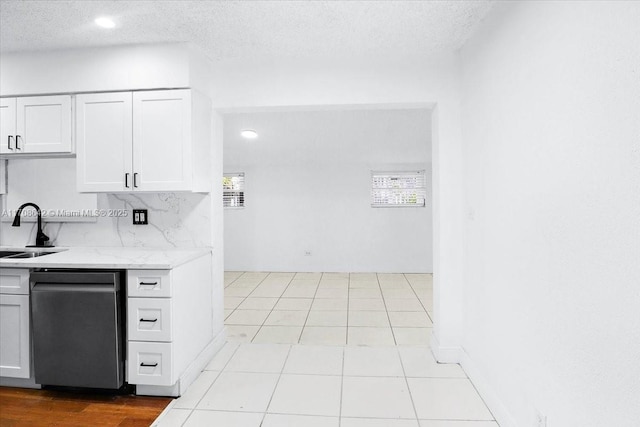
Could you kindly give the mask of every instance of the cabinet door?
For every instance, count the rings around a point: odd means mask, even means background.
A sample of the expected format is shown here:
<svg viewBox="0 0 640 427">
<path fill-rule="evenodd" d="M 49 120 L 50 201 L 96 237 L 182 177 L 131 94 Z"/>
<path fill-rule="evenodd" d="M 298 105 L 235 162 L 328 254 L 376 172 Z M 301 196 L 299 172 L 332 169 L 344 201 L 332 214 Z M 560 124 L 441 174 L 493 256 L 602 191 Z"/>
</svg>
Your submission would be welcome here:
<svg viewBox="0 0 640 427">
<path fill-rule="evenodd" d="M 16 145 L 16 153 L 72 153 L 71 104 L 71 95 L 66 95 L 53 96 L 25 97 L 17 98 Z"/>
<path fill-rule="evenodd" d="M 77 95 L 76 102 L 77 174 L 77 189 L 81 192 L 109 192 L 132 191 L 132 95 L 130 91 L 119 93 L 109 93 Z"/>
<path fill-rule="evenodd" d="M 29 321 L 29 295 L 8 295 L 0 294 L 0 376 L 4 377 L 23 378 L 30 378 L 30 343 L 29 334 L 30 330 Z"/>
<path fill-rule="evenodd" d="M 0 154 L 15 153 L 16 117 L 16 98 L 0 98 Z"/>
<path fill-rule="evenodd" d="M 182 90 L 169 90 L 134 92 L 133 97 L 133 126 L 134 134 L 133 169 L 135 176 L 134 181 L 135 189 L 142 191 L 181 191 L 190 190 L 192 174 L 191 165 L 191 92 L 187 89 Z"/>
</svg>

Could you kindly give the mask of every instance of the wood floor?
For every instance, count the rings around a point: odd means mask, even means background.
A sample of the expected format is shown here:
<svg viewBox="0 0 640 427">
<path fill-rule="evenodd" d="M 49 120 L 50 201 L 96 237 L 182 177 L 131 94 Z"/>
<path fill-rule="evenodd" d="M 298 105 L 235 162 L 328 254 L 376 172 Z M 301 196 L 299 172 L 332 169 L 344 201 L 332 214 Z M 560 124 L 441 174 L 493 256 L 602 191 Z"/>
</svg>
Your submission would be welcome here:
<svg viewBox="0 0 640 427">
<path fill-rule="evenodd" d="M 119 396 L 48 390 L 40 390 L 0 387 L 0 427 L 47 426 L 82 427 L 94 426 L 109 427 L 121 426 L 126 427 L 148 427 L 172 400 L 171 398 L 157 397 Z"/>
</svg>

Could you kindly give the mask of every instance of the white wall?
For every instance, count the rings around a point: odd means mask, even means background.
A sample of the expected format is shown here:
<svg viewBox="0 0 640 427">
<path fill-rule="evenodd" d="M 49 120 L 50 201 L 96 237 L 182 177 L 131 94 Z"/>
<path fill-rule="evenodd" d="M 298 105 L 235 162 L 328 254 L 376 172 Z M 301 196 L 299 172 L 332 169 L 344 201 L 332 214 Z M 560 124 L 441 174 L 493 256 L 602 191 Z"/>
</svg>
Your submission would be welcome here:
<svg viewBox="0 0 640 427">
<path fill-rule="evenodd" d="M 640 419 L 640 23 L 639 2 L 585 2 L 512 2 L 499 4 L 463 51 L 464 149 L 466 160 L 466 234 L 464 351 L 467 364 L 503 426 L 532 427 L 534 407 L 546 414 L 548 427 L 637 426 Z"/>
<path fill-rule="evenodd" d="M 425 109 L 377 110 L 350 110 L 339 109 L 327 111 L 300 111 L 229 114 L 225 116 L 224 166 L 226 172 L 245 172 L 245 209 L 225 209 L 225 270 L 249 271 L 432 272 L 432 214 L 430 163 L 431 147 L 430 111 Z M 427 170 L 429 196 L 425 208 L 371 208 L 371 170 Z M 243 140 L 239 135 L 241 129 L 247 126 L 257 130 L 260 136 L 254 141 Z"/>
</svg>

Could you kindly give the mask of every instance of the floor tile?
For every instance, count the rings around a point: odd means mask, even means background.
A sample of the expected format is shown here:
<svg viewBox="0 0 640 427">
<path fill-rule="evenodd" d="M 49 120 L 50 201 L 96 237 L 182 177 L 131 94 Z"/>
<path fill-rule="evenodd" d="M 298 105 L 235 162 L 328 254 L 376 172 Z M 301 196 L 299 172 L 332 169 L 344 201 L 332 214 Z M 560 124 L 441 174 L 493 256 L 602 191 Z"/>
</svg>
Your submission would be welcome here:
<svg viewBox="0 0 640 427">
<path fill-rule="evenodd" d="M 206 367 L 205 370 L 221 371 L 231 358 L 239 346 L 239 344 L 231 342 L 227 342 L 218 352 L 209 363 Z"/>
<path fill-rule="evenodd" d="M 265 321 L 263 325 L 280 326 L 304 326 L 307 318 L 307 311 L 291 311 L 273 310 L 270 314 Z"/>
<path fill-rule="evenodd" d="M 331 289 L 321 288 L 323 289 L 318 289 L 315 295 L 315 298 L 349 298 L 349 292 L 347 288 L 335 288 Z"/>
<path fill-rule="evenodd" d="M 415 419 L 415 414 L 407 386 L 404 378 L 364 377 L 343 377 L 342 417 L 404 418 Z"/>
<path fill-rule="evenodd" d="M 316 287 L 312 286 L 294 286 L 290 285 L 284 292 L 281 297 L 290 298 L 313 298 L 316 292 Z"/>
<path fill-rule="evenodd" d="M 344 288 L 348 289 L 349 285 L 349 283 L 348 279 L 343 279 L 345 280 L 322 280 L 319 284 L 318 290 L 319 289 L 344 289 Z"/>
<path fill-rule="evenodd" d="M 313 311 L 327 311 L 346 310 L 348 305 L 348 299 L 344 298 L 329 298 L 325 299 L 315 299 L 312 304 L 311 309 Z"/>
<path fill-rule="evenodd" d="M 265 320 L 271 311 L 267 310 L 240 310 L 236 309 L 229 317 L 226 322 L 227 324 L 232 325 L 262 325 Z"/>
<path fill-rule="evenodd" d="M 237 308 L 241 310 L 269 310 L 273 309 L 275 305 L 279 298 L 257 297 L 247 297 Z"/>
<path fill-rule="evenodd" d="M 234 310 L 226 309 L 225 308 L 223 316 L 224 316 L 225 321 L 230 315 L 231 315 Z"/>
<path fill-rule="evenodd" d="M 365 327 L 348 327 L 347 345 L 394 345 L 395 343 L 391 328 Z"/>
<path fill-rule="evenodd" d="M 343 311 L 312 311 L 310 312 L 306 322 L 306 326 L 347 326 L 347 311 L 345 310 Z"/>
<path fill-rule="evenodd" d="M 314 288 L 318 286 L 319 282 L 317 279 L 300 279 L 294 278 L 290 283 L 290 287 L 314 287 Z"/>
<path fill-rule="evenodd" d="M 174 409 L 172 408 L 162 416 L 162 419 L 156 420 L 152 425 L 152 427 L 175 427 L 182 426 L 187 419 L 191 413 L 191 409 Z"/>
<path fill-rule="evenodd" d="M 202 399 L 197 408 L 198 409 L 251 412 L 263 412 L 266 410 L 278 380 L 279 374 L 223 372 L 218 377 L 209 390 Z"/>
<path fill-rule="evenodd" d="M 345 345 L 347 338 L 347 327 L 326 327 L 306 326 L 304 329 L 300 338 L 300 343 L 303 344 L 330 345 Z"/>
<path fill-rule="evenodd" d="M 298 342 L 303 328 L 302 326 L 263 326 L 255 336 L 252 342 L 255 343 L 266 343 L 289 344 L 294 344 Z"/>
<path fill-rule="evenodd" d="M 300 375 L 282 374 L 268 409 L 268 413 L 340 416 L 340 401 L 341 377 L 337 376 Z"/>
<path fill-rule="evenodd" d="M 296 272 L 295 275 L 294 279 L 299 280 L 320 280 L 323 274 L 322 273 L 312 272 Z"/>
<path fill-rule="evenodd" d="M 252 287 L 234 287 L 228 286 L 230 287 L 225 288 L 224 292 L 225 296 L 230 297 L 246 297 L 250 294 L 252 293 L 253 289 Z"/>
<path fill-rule="evenodd" d="M 420 427 L 499 427 L 497 423 L 493 421 L 465 421 L 425 420 L 420 420 Z"/>
<path fill-rule="evenodd" d="M 452 378 L 467 378 L 461 367 L 457 364 L 440 364 L 436 362 L 429 348 L 425 346 L 423 347 L 407 346 L 409 347 L 398 347 L 398 351 L 402 362 L 406 377 L 423 377 Z"/>
<path fill-rule="evenodd" d="M 389 312 L 389 317 L 392 327 L 432 327 L 432 323 L 425 311 L 412 312 L 402 311 L 397 311 L 395 312 Z"/>
<path fill-rule="evenodd" d="M 287 284 L 283 284 L 281 285 L 262 285 L 256 288 L 251 294 L 252 297 L 280 297 L 283 293 L 287 287 Z"/>
<path fill-rule="evenodd" d="M 386 309 L 391 312 L 394 311 L 424 311 L 424 309 L 420 302 L 417 298 L 385 298 Z"/>
<path fill-rule="evenodd" d="M 311 307 L 313 300 L 312 298 L 280 298 L 273 309 L 278 310 L 289 310 L 308 311 Z"/>
<path fill-rule="evenodd" d="M 385 299 L 391 298 L 394 299 L 408 299 L 417 298 L 416 294 L 415 294 L 411 288 L 407 289 L 388 289 L 382 288 L 382 292 Z"/>
<path fill-rule="evenodd" d="M 186 427 L 220 426 L 247 427 L 259 427 L 264 414 L 258 413 L 224 412 L 220 411 L 195 410 L 184 425 Z"/>
<path fill-rule="evenodd" d="M 377 376 L 388 377 L 404 377 L 404 372 L 396 347 L 360 347 L 354 346 L 344 348 L 344 376 L 367 376 L 372 377 Z"/>
<path fill-rule="evenodd" d="M 350 273 L 350 280 L 355 281 L 376 281 L 377 283 L 378 278 L 376 273 Z"/>
<path fill-rule="evenodd" d="M 274 344 L 243 344 L 237 350 L 224 369 L 227 372 L 248 372 L 271 373 L 279 373 L 281 372 L 290 349 L 290 345 Z"/>
<path fill-rule="evenodd" d="M 334 346 L 296 345 L 291 348 L 283 373 L 296 374 L 335 375 L 342 375 L 343 355 L 343 348 Z"/>
<path fill-rule="evenodd" d="M 227 296 L 226 291 L 225 289 L 224 305 L 224 309 L 235 309 L 241 304 L 244 299 L 244 297 L 239 297 Z"/>
<path fill-rule="evenodd" d="M 398 328 L 394 327 L 393 330 L 397 345 L 427 345 L 430 343 L 432 332 L 432 328 Z"/>
<path fill-rule="evenodd" d="M 372 299 L 361 299 L 349 298 L 349 311 L 386 311 L 385 305 L 383 300 L 378 298 Z"/>
<path fill-rule="evenodd" d="M 349 289 L 349 298 L 382 298 L 382 295 L 379 289 L 375 288 L 369 289 L 355 288 Z"/>
<path fill-rule="evenodd" d="M 389 327 L 390 325 L 388 316 L 387 312 L 383 311 L 350 311 L 348 318 L 348 326 L 362 326 Z"/>
<path fill-rule="evenodd" d="M 363 418 L 341 418 L 341 427 L 419 427 L 418 421 L 414 420 L 398 419 L 385 419 Z"/>
<path fill-rule="evenodd" d="M 339 418 L 337 417 L 316 416 L 302 415 L 292 415 L 270 414 L 266 414 L 264 421 L 261 427 L 339 427 Z"/>
<path fill-rule="evenodd" d="M 493 420 L 492 416 L 471 383 L 468 379 L 446 378 L 409 378 L 407 379 L 419 419 L 473 420 Z"/>
<path fill-rule="evenodd" d="M 253 326 L 231 325 L 225 325 L 227 341 L 232 342 L 250 342 L 255 336 L 260 328 L 260 326 Z"/>
<path fill-rule="evenodd" d="M 194 382 L 190 385 L 185 393 L 174 402 L 174 408 L 190 409 L 194 409 L 208 390 L 220 373 L 215 371 L 203 371 Z"/>
</svg>

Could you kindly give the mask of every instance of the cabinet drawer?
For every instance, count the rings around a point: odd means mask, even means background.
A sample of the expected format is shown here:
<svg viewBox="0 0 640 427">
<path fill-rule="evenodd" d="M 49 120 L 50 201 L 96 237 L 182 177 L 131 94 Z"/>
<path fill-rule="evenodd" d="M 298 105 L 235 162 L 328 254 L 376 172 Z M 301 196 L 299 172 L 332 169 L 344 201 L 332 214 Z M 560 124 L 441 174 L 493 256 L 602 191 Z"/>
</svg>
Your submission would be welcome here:
<svg viewBox="0 0 640 427">
<path fill-rule="evenodd" d="M 172 343 L 157 343 L 135 342 L 131 341 L 128 345 L 128 383 L 133 384 L 156 385 L 170 386 L 175 383 L 172 370 Z"/>
<path fill-rule="evenodd" d="M 171 326 L 171 299 L 161 298 L 128 298 L 128 308 L 127 312 L 128 318 L 128 339 L 135 341 L 153 341 L 170 342 L 172 339 Z"/>
<path fill-rule="evenodd" d="M 170 297 L 171 295 L 170 270 L 128 270 L 127 274 L 128 276 L 128 297 Z"/>
<path fill-rule="evenodd" d="M 25 269 L 0 269 L 0 293 L 5 294 L 12 294 L 29 295 L 29 270 Z"/>
</svg>

